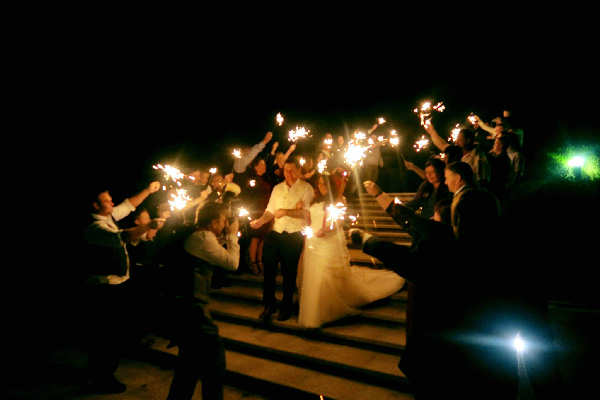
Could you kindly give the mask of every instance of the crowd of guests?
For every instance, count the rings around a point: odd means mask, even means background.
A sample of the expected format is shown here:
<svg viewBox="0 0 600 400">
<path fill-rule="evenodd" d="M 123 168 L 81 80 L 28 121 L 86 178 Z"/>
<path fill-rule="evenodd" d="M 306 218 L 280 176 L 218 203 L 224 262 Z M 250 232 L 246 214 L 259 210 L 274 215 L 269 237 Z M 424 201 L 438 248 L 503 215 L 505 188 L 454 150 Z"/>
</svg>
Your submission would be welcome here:
<svg viewBox="0 0 600 400">
<path fill-rule="evenodd" d="M 463 398 L 474 398 L 486 392 L 485 398 L 509 398 L 517 383 L 510 351 L 473 344 L 468 335 L 498 335 L 500 314 L 515 305 L 515 293 L 503 271 L 505 259 L 497 254 L 502 242 L 501 213 L 514 187 L 523 177 L 522 133 L 510 126 L 510 115 L 505 114 L 491 127 L 476 116 L 473 128 L 462 129 L 453 144 L 440 136 L 431 122 L 424 127 L 441 153 L 429 158 L 422 169 L 406 159 L 403 166 L 423 179 L 412 201 L 399 205 L 376 184 L 383 164 L 380 144 L 369 152 L 361 168 L 351 170 L 344 165 L 344 136 L 325 135 L 315 154 L 294 155 L 297 146 L 293 144 L 283 153 L 269 131 L 258 144 L 244 149 L 228 175 L 200 169 L 193 171 L 194 185 L 187 190 L 192 199 L 183 211 L 171 211 L 166 203 L 154 209 L 142 208 L 145 199 L 161 187 L 154 181 L 145 190 L 115 206 L 108 190 L 101 189 L 91 196 L 92 221 L 84 233 L 89 249 L 89 273 L 90 298 L 96 314 L 89 357 L 91 385 L 100 392 L 123 392 L 126 387 L 113 377 L 124 345 L 140 339 L 134 330 L 126 341 L 124 327 L 133 323 L 130 314 L 121 313 L 122 318 L 101 318 L 107 309 L 118 309 L 141 299 L 165 311 L 163 320 L 155 315 L 138 316 L 138 320 L 155 321 L 150 328 L 165 333 L 180 350 L 168 399 L 191 399 L 197 380 L 202 379 L 203 399 L 221 398 L 225 366 L 224 347 L 208 309 L 210 289 L 228 285 L 228 272 L 243 271 L 264 276 L 262 320 L 268 324 L 278 308 L 277 320 L 286 321 L 297 311 L 298 266 L 307 240 L 300 231 L 312 221 L 318 238 L 341 231 L 313 219 L 324 217 L 312 208 L 316 202 L 321 212 L 330 197 L 340 201 L 366 191 L 412 236 L 414 244 L 409 248 L 382 241 L 361 230 L 351 230 L 352 243 L 381 260 L 387 268 L 409 283 L 409 319 L 407 349 L 400 366 L 422 398 L 436 398 L 443 386 L 445 395 L 460 393 Z M 278 305 L 275 295 L 277 269 L 283 274 L 283 299 Z M 318 173 L 318 164 L 327 159 L 327 174 Z M 116 224 L 132 213 L 127 227 Z M 242 206 L 249 211 L 249 217 L 237 215 Z M 474 376 L 473 383 L 465 384 L 465 373 Z M 452 310 L 439 306 L 450 300 Z M 376 124 L 369 132 L 375 141 Z"/>
</svg>

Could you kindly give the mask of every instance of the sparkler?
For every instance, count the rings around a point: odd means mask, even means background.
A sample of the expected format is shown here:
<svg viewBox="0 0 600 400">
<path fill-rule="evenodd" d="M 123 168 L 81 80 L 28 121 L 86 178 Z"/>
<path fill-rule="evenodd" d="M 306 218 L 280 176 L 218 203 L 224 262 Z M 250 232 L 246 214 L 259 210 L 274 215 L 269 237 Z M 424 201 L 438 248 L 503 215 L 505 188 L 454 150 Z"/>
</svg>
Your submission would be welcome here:
<svg viewBox="0 0 600 400">
<path fill-rule="evenodd" d="M 366 134 L 364 132 L 360 131 L 359 131 L 355 133 L 354 136 L 356 140 L 365 140 L 366 138 Z"/>
<path fill-rule="evenodd" d="M 471 124 L 475 125 L 477 123 L 477 119 L 472 112 L 468 117 L 468 121 L 469 120 Z"/>
<path fill-rule="evenodd" d="M 301 234 L 305 236 L 307 238 L 312 238 L 314 235 L 313 229 L 309 226 L 306 226 L 301 230 Z"/>
<path fill-rule="evenodd" d="M 416 141 L 416 142 L 413 146 L 417 152 L 419 152 L 430 145 L 430 140 L 425 137 L 425 135 L 423 135 L 420 139 Z"/>
<path fill-rule="evenodd" d="M 448 141 L 455 143 L 461 130 L 460 124 L 456 124 L 455 128 L 452 129 L 450 138 L 448 138 Z"/>
<path fill-rule="evenodd" d="M 401 200 L 400 201 L 398 197 L 395 197 L 394 200 L 394 204 L 403 204 Z"/>
<path fill-rule="evenodd" d="M 306 161 L 302 156 L 299 160 L 299 162 L 300 166 L 304 166 L 306 162 Z"/>
<path fill-rule="evenodd" d="M 306 138 L 310 132 L 310 130 L 308 130 L 304 127 L 299 127 L 297 125 L 295 130 L 290 130 L 289 133 L 288 140 L 291 142 L 295 142 L 299 139 L 302 138 Z"/>
<path fill-rule="evenodd" d="M 183 179 L 185 175 L 177 168 L 170 165 L 167 165 L 163 166 L 162 164 L 158 164 L 153 166 L 154 169 L 157 170 L 159 169 L 163 171 L 165 175 L 164 175 L 167 180 L 174 180 L 172 181 L 177 182 L 182 179 Z"/>
<path fill-rule="evenodd" d="M 378 120 L 378 124 L 381 125 L 385 124 L 386 122 L 386 121 L 383 117 L 379 117 Z"/>
<path fill-rule="evenodd" d="M 248 182 L 248 183 L 250 187 L 255 187 L 256 183 L 257 182 L 253 179 Z"/>
<path fill-rule="evenodd" d="M 389 141 L 393 148 L 399 144 L 399 138 L 396 136 L 394 136 L 390 138 Z"/>
<path fill-rule="evenodd" d="M 363 146 L 352 141 L 348 145 L 347 149 L 344 155 L 345 162 L 351 167 L 358 165 L 356 164 L 362 165 L 363 161 L 362 160 L 366 157 L 366 153 L 369 148 L 368 146 Z"/>
<path fill-rule="evenodd" d="M 324 143 L 327 147 L 331 147 L 333 143 L 333 139 L 329 138 L 325 138 L 327 139 L 324 139 Z"/>
<path fill-rule="evenodd" d="M 284 118 L 281 113 L 278 113 L 276 116 L 276 122 L 278 126 L 282 126 L 284 121 Z"/>
<path fill-rule="evenodd" d="M 250 214 L 248 210 L 242 207 L 239 210 L 238 216 L 241 217 L 247 217 L 249 221 L 252 218 L 248 215 Z"/>
<path fill-rule="evenodd" d="M 329 205 L 326 209 L 327 213 L 327 220 L 330 224 L 330 229 L 333 229 L 335 221 L 344 220 L 347 207 L 343 203 L 339 202 L 334 205 L 333 204 Z"/>
<path fill-rule="evenodd" d="M 171 200 L 168 200 L 169 206 L 170 204 L 171 211 L 177 210 L 181 210 L 185 208 L 187 204 L 191 199 L 188 195 L 186 189 L 177 189 L 176 192 L 171 194 Z"/>
<path fill-rule="evenodd" d="M 368 140 L 368 144 L 372 146 L 373 144 L 374 146 L 374 142 L 372 138 L 369 138 Z"/>
<path fill-rule="evenodd" d="M 418 115 L 420 119 L 421 126 L 427 127 L 430 123 L 432 111 L 441 112 L 445 111 L 445 106 L 442 101 L 433 106 L 430 101 L 427 101 L 422 104 L 420 108 L 416 108 L 412 111 Z"/>
<path fill-rule="evenodd" d="M 357 215 L 349 215 L 348 218 L 351 222 L 350 226 L 356 225 L 358 223 L 358 219 L 360 215 L 358 212 Z"/>
<path fill-rule="evenodd" d="M 384 142 L 384 140 L 385 140 L 383 136 L 378 136 L 377 138 L 378 142 Z"/>
<path fill-rule="evenodd" d="M 236 148 L 236 149 L 233 150 L 232 155 L 235 157 L 233 158 L 241 159 L 242 155 L 241 154 L 241 150 Z"/>
<path fill-rule="evenodd" d="M 209 169 L 209 173 L 213 175 L 216 174 L 217 170 L 217 169 L 218 168 L 214 167 Z"/>
<path fill-rule="evenodd" d="M 317 165 L 317 169 L 319 174 L 323 174 L 327 167 L 327 161 L 328 160 L 324 159 L 320 161 L 319 161 Z"/>
</svg>

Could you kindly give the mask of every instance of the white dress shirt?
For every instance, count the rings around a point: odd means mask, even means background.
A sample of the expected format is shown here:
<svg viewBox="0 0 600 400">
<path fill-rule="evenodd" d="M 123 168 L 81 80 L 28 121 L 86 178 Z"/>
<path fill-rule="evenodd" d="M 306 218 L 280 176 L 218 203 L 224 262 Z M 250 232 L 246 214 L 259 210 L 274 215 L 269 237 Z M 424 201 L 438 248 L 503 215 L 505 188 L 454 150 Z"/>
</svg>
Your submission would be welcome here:
<svg viewBox="0 0 600 400">
<path fill-rule="evenodd" d="M 275 186 L 271 194 L 266 210 L 274 215 L 278 209 L 296 209 L 296 205 L 301 200 L 304 204 L 303 209 L 308 210 L 314 196 L 314 191 L 312 186 L 303 180 L 299 179 L 290 187 L 285 181 Z M 301 231 L 305 225 L 305 220 L 301 218 L 294 218 L 287 216 L 276 218 L 274 223 L 273 230 L 278 233 L 286 232 L 293 233 Z"/>
<path fill-rule="evenodd" d="M 480 152 L 476 147 L 469 152 L 465 154 L 461 157 L 461 161 L 466 163 L 470 165 L 473 171 L 474 177 L 476 182 L 483 181 L 489 181 L 490 177 L 490 170 L 487 158 L 484 153 Z"/>
<path fill-rule="evenodd" d="M 122 276 L 116 275 L 109 275 L 98 279 L 101 281 L 107 279 L 109 284 L 113 285 L 120 284 L 128 280 L 130 276 L 129 271 L 129 258 L 125 244 L 121 237 L 122 229 L 119 229 L 115 222 L 124 218 L 136 209 L 127 199 L 114 208 L 111 215 L 104 216 L 97 214 L 92 214 L 94 221 L 87 229 L 85 233 L 86 241 L 90 244 L 98 246 L 103 246 L 117 248 L 122 248 L 125 256 L 121 258 L 121 262 L 126 264 L 126 274 Z"/>
<path fill-rule="evenodd" d="M 193 256 L 201 259 L 212 265 L 224 268 L 225 269 L 235 271 L 239 267 L 240 249 L 236 233 L 232 233 L 226 236 L 225 242 L 227 250 L 219 243 L 217 237 L 212 231 L 204 230 L 198 230 L 191 235 L 186 240 L 184 244 L 184 250 Z"/>
</svg>

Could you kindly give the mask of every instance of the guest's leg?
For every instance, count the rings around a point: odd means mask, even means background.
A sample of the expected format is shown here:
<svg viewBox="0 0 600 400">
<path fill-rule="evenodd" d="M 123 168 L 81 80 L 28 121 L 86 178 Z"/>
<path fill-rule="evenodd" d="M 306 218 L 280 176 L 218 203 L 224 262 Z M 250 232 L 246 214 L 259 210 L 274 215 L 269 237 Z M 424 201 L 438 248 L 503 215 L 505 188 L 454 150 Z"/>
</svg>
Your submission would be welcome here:
<svg viewBox="0 0 600 400">
<path fill-rule="evenodd" d="M 263 251 L 264 272 L 263 301 L 265 307 L 274 307 L 276 301 L 275 296 L 275 292 L 277 269 L 277 264 L 279 260 L 280 244 L 280 234 L 276 232 L 271 232 L 265 237 L 264 253 Z"/>
<path fill-rule="evenodd" d="M 263 267 L 263 256 L 264 242 L 264 238 L 260 238 L 259 241 L 257 252 L 257 262 L 262 273 Z"/>
<path fill-rule="evenodd" d="M 257 258 L 258 244 L 260 239 L 257 237 L 252 237 L 250 241 L 249 248 L 248 247 L 249 260 L 249 264 L 250 272 L 256 275 L 259 273 L 259 269 L 257 265 Z"/>
</svg>

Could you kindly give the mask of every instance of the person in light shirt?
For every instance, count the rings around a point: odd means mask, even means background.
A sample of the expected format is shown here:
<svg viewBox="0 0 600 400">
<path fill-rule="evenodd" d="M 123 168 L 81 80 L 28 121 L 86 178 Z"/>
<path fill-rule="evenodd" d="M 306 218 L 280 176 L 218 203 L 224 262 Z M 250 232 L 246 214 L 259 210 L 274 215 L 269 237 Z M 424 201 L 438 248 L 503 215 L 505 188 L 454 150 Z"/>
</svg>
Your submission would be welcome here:
<svg viewBox="0 0 600 400">
<path fill-rule="evenodd" d="M 267 323 L 275 310 L 275 285 L 278 261 L 280 262 L 283 276 L 283 300 L 277 320 L 283 321 L 290 318 L 293 307 L 293 297 L 296 286 L 296 279 L 298 264 L 304 241 L 301 231 L 306 224 L 308 209 L 314 196 L 314 191 L 311 185 L 299 178 L 301 173 L 300 167 L 296 161 L 289 159 L 284 165 L 283 169 L 285 180 L 274 187 L 266 209 L 262 216 L 249 224 L 252 229 L 258 229 L 274 219 L 273 230 L 266 236 L 263 253 L 264 274 L 263 300 L 265 308 L 260 317 Z"/>
<path fill-rule="evenodd" d="M 90 297 L 90 313 L 92 317 L 91 336 L 88 364 L 90 389 L 95 392 L 108 393 L 119 393 L 126 390 L 126 386 L 113 377 L 118 365 L 121 351 L 128 340 L 132 339 L 126 318 L 129 314 L 123 311 L 130 301 L 128 282 L 130 275 L 130 262 L 126 247 L 126 242 L 137 240 L 151 229 L 157 228 L 158 224 L 156 220 L 127 229 L 120 229 L 116 223 L 131 213 L 151 194 L 159 190 L 160 186 L 159 182 L 153 182 L 145 189 L 115 206 L 108 190 L 97 191 L 92 199 L 92 223 L 85 229 L 84 236 L 87 247 L 87 258 L 84 262 L 90 273 L 87 282 L 89 286 L 87 292 Z"/>
</svg>

